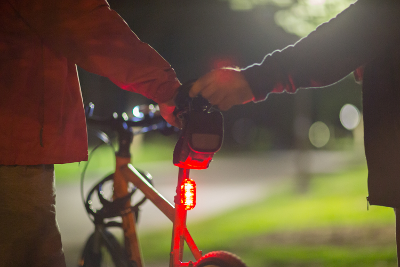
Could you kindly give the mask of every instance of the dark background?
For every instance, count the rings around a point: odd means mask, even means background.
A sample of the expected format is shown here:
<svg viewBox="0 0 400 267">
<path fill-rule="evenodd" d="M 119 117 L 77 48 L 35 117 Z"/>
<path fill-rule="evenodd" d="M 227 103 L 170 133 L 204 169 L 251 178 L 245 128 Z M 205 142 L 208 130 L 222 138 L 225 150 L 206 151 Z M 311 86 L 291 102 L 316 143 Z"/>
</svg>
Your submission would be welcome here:
<svg viewBox="0 0 400 267">
<path fill-rule="evenodd" d="M 196 78 L 215 68 L 228 65 L 244 67 L 262 60 L 265 55 L 300 40 L 298 36 L 286 32 L 275 23 L 274 16 L 279 7 L 271 5 L 261 5 L 254 9 L 243 11 L 235 11 L 230 9 L 228 2 L 215 0 L 110 0 L 109 5 L 121 15 L 140 39 L 155 48 L 174 68 L 181 83 Z M 340 108 L 347 103 L 351 103 L 361 108 L 360 88 L 350 76 L 339 83 L 323 89 L 301 90 L 294 95 L 286 94 L 270 95 L 266 101 L 257 104 L 251 103 L 241 106 L 237 106 L 224 113 L 225 123 L 225 136 L 224 147 L 234 150 L 252 150 L 289 149 L 295 147 L 294 119 L 299 110 L 295 107 L 305 105 L 310 122 L 321 120 L 334 129 L 335 138 L 352 134 L 340 125 L 339 116 Z M 85 104 L 92 102 L 96 105 L 96 114 L 106 116 L 116 112 L 120 113 L 129 110 L 137 104 L 150 103 L 149 100 L 140 95 L 121 90 L 106 78 L 97 76 L 79 69 L 83 97 Z"/>
</svg>

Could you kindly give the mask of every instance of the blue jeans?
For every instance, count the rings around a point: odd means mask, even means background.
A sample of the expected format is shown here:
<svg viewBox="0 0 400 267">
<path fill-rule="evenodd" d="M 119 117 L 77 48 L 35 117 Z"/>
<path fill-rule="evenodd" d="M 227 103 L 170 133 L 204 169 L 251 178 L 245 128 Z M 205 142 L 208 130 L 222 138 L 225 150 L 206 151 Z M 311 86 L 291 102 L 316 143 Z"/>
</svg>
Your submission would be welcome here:
<svg viewBox="0 0 400 267">
<path fill-rule="evenodd" d="M 54 165 L 16 166 L 8 166 L 0 165 L 0 266 L 15 267 L 65 267 L 65 260 L 62 248 L 60 232 L 56 221 L 55 206 Z"/>
</svg>

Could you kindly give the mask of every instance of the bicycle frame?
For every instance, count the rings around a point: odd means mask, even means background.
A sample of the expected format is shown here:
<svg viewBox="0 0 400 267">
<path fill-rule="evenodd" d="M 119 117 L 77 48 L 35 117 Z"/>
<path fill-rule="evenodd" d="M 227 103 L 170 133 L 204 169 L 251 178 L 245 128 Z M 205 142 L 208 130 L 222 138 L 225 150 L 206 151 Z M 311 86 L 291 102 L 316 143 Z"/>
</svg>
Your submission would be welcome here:
<svg viewBox="0 0 400 267">
<path fill-rule="evenodd" d="M 118 135 L 119 148 L 116 154 L 116 167 L 113 177 L 114 186 L 113 199 L 123 199 L 130 196 L 128 190 L 130 182 L 138 189 L 168 218 L 173 222 L 173 232 L 171 244 L 170 262 L 169 267 L 192 267 L 196 264 L 202 261 L 202 253 L 197 247 L 186 226 L 187 209 L 192 209 L 196 203 L 192 202 L 188 207 L 188 202 L 183 203 L 186 199 L 193 191 L 181 193 L 181 187 L 186 190 L 186 181 L 193 188 L 195 182 L 189 179 L 189 173 L 190 169 L 203 169 L 207 168 L 213 154 L 218 150 L 222 143 L 223 129 L 222 113 L 210 112 L 210 108 L 204 109 L 204 101 L 198 99 L 193 106 L 197 108 L 192 110 L 196 116 L 190 121 L 196 121 L 196 125 L 192 123 L 190 127 L 185 128 L 190 130 L 181 135 L 185 138 L 179 140 L 174 151 L 174 165 L 179 166 L 178 180 L 176 188 L 176 194 L 174 200 L 174 205 L 164 198 L 148 181 L 142 174 L 131 165 L 131 161 L 130 144 L 132 143 L 134 134 L 131 127 L 139 126 L 142 127 L 153 126 L 157 121 L 154 116 L 149 116 L 148 119 L 141 122 L 130 121 L 116 117 L 110 120 L 99 120 L 100 124 L 111 125 Z M 136 227 L 135 215 L 133 214 L 130 201 L 125 202 L 121 213 L 122 225 L 124 236 L 125 250 L 131 263 L 135 262 L 137 267 L 143 267 L 143 262 Z M 196 261 L 183 262 L 184 244 L 185 240 Z M 195 143 L 199 151 L 192 150 L 188 146 L 188 139 L 193 136 L 198 136 Z M 204 137 L 214 137 L 211 148 L 209 142 L 205 146 Z M 211 129 L 214 130 L 205 132 L 198 129 L 205 125 L 204 129 Z M 180 115 L 182 120 L 187 120 L 181 111 Z M 193 162 L 201 163 L 201 166 L 193 165 Z M 213 121 L 212 127 L 206 122 Z M 208 255 L 205 255 L 205 261 L 208 261 Z M 200 161 L 197 154 L 202 156 Z M 204 124 L 197 124 L 198 120 Z M 234 257 L 225 255 L 225 257 L 234 258 Z M 175 150 L 179 152 L 175 155 Z M 120 206 L 117 210 L 121 211 Z M 202 114 L 207 116 L 198 116 Z M 238 261 L 235 257 L 234 261 Z M 186 94 L 188 97 L 188 90 Z"/>
<path fill-rule="evenodd" d="M 116 198 L 121 197 L 127 194 L 128 182 L 133 183 L 151 202 L 173 222 L 173 233 L 171 245 L 170 263 L 169 267 L 193 266 L 193 262 L 182 262 L 183 258 L 184 242 L 185 240 L 196 261 L 201 258 L 202 253 L 197 247 L 186 226 L 186 220 L 187 212 L 181 203 L 181 197 L 179 193 L 182 181 L 189 176 L 189 169 L 179 168 L 177 188 L 177 193 L 174 199 L 175 207 L 159 193 L 130 163 L 130 158 L 117 157 L 116 171 L 114 177 L 114 194 Z M 142 267 L 143 265 L 139 243 L 137 236 L 135 219 L 133 213 L 128 212 L 122 216 L 122 225 L 124 230 L 125 246 L 131 260 L 136 262 L 138 267 Z M 129 208 L 130 203 L 126 203 L 126 207 Z"/>
</svg>

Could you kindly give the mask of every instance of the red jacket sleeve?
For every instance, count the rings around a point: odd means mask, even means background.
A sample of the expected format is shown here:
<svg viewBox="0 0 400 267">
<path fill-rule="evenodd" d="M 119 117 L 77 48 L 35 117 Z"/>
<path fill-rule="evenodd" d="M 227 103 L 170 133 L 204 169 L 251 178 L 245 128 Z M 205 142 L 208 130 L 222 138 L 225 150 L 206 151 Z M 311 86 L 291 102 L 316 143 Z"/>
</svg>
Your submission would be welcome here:
<svg viewBox="0 0 400 267">
<path fill-rule="evenodd" d="M 34 1 L 26 0 L 9 0 L 29 26 L 40 35 L 44 43 L 58 53 L 88 71 L 108 78 L 122 88 L 139 93 L 159 103 L 164 102 L 171 99 L 176 89 L 180 84 L 173 69 L 156 51 L 147 44 L 140 41 L 137 36 L 133 33 L 125 22 L 115 11 L 111 10 L 105 0 L 38 0 Z"/>
</svg>

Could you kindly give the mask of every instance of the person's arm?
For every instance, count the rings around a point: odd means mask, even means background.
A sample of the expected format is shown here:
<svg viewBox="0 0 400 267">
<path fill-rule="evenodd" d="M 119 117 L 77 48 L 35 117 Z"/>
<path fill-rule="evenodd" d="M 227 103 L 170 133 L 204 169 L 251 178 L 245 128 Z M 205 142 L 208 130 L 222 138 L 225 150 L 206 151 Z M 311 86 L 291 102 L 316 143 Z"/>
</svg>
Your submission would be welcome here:
<svg viewBox="0 0 400 267">
<path fill-rule="evenodd" d="M 320 87 L 329 85 L 336 82 L 345 77 L 357 68 L 367 63 L 385 51 L 400 35 L 400 0 L 359 0 L 333 19 L 321 25 L 313 32 L 293 45 L 289 46 L 282 50 L 278 50 L 266 56 L 260 64 L 255 64 L 240 70 L 231 70 L 233 78 L 227 83 L 221 84 L 217 77 L 228 70 L 216 70 L 202 77 L 191 92 L 192 96 L 199 93 L 212 96 L 220 102 L 214 102 L 214 104 L 223 106 L 225 110 L 235 104 L 264 100 L 270 92 L 295 92 L 298 88 Z M 234 99 L 232 95 L 241 95 L 244 97 Z"/>
<path fill-rule="evenodd" d="M 139 93 L 159 103 L 164 103 L 171 100 L 180 84 L 173 69 L 156 51 L 147 44 L 140 41 L 121 17 L 115 11 L 111 10 L 105 0 L 60 0 L 56 1 L 42 0 L 31 1 L 27 0 L 9 0 L 14 7 L 30 27 L 41 36 L 45 44 L 58 53 L 88 71 L 108 78 L 123 89 Z"/>
<path fill-rule="evenodd" d="M 294 92 L 299 88 L 317 87 L 326 86 L 341 80 L 357 68 L 367 63 L 385 51 L 399 34 L 399 0 L 359 0 L 333 19 L 321 25 L 313 32 L 293 45 L 266 56 L 262 64 L 251 66 L 242 71 L 253 90 L 256 100 L 264 100 L 269 92 Z"/>
</svg>

